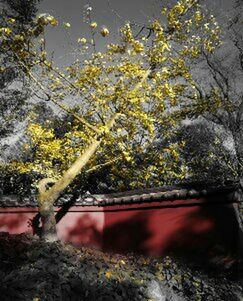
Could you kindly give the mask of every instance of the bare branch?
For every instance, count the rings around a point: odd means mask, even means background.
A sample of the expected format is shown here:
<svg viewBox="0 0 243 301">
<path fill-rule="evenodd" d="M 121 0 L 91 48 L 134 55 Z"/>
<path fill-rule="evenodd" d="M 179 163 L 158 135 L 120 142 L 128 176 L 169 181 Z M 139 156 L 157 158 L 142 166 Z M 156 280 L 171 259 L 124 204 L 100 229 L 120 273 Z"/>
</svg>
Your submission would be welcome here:
<svg viewBox="0 0 243 301">
<path fill-rule="evenodd" d="M 82 117 L 76 114 L 70 109 L 64 105 L 59 103 L 55 98 L 50 95 L 51 94 L 46 93 L 45 89 L 42 85 L 34 76 L 29 69 L 28 73 L 29 75 L 32 79 L 39 87 L 44 93 L 47 97 L 47 100 L 50 101 L 66 112 L 70 114 L 76 119 L 93 131 L 97 134 L 101 132 L 95 127 L 89 123 Z"/>
<path fill-rule="evenodd" d="M 216 68 L 216 67 L 213 63 L 209 58 L 207 54 L 203 51 L 203 54 L 210 69 L 214 79 L 216 83 L 222 92 L 225 98 L 225 100 L 228 100 L 228 91 L 229 87 L 228 80 L 219 69 L 220 68 Z M 223 80 L 224 84 L 224 86 L 220 81 L 218 77 L 219 75 L 222 80 Z M 226 90 L 225 88 L 226 85 Z"/>
</svg>

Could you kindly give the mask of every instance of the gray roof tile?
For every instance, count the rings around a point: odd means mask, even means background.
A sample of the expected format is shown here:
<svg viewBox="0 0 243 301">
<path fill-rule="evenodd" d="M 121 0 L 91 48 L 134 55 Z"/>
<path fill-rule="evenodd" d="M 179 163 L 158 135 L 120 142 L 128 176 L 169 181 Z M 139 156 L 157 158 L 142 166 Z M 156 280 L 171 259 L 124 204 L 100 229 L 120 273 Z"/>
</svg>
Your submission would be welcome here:
<svg viewBox="0 0 243 301">
<path fill-rule="evenodd" d="M 195 188 L 190 187 L 190 184 L 185 185 L 169 186 L 135 190 L 115 193 L 105 194 L 93 194 L 81 195 L 75 200 L 74 205 L 79 206 L 97 206 L 101 207 L 126 204 L 137 204 L 153 202 L 161 202 L 169 200 L 173 201 L 178 199 L 180 200 L 198 198 L 216 194 L 220 194 L 229 195 L 228 200 L 232 200 L 233 193 L 236 189 L 236 185 L 231 183 L 232 184 L 223 186 L 212 184 L 199 185 Z M 0 207 L 33 207 L 37 206 L 37 200 L 35 194 L 28 197 L 23 197 L 16 195 L 2 195 L 0 198 Z M 61 206 L 71 201 L 72 195 L 68 194 L 59 198 L 59 199 L 56 203 L 57 206 Z"/>
</svg>

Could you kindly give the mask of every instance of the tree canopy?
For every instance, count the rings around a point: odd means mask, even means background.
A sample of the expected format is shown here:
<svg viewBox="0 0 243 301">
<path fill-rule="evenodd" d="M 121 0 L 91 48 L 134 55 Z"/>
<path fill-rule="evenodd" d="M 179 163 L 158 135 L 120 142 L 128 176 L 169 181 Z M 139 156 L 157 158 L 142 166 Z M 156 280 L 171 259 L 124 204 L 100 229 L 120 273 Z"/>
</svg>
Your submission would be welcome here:
<svg viewBox="0 0 243 301">
<path fill-rule="evenodd" d="M 219 160 L 218 169 L 225 173 L 224 178 L 230 177 L 238 182 L 242 179 L 243 169 L 243 92 L 241 83 L 243 79 L 243 39 L 241 27 L 243 14 L 243 8 L 242 1 L 235 1 L 234 6 L 227 17 L 223 16 L 223 28 L 224 36 L 221 45 L 212 53 L 203 52 L 203 55 L 199 63 L 196 67 L 198 71 L 195 71 L 195 66 L 192 65 L 193 72 L 197 74 L 195 85 L 197 93 L 197 102 L 192 105 L 188 105 L 180 112 L 189 117 L 191 120 L 199 117 L 203 122 L 207 121 L 207 127 L 211 129 L 211 135 L 210 144 L 215 146 L 210 150 L 211 158 Z M 206 165 L 209 171 L 213 165 L 210 161 Z M 208 177 L 214 177 L 215 173 L 208 173 Z M 228 143 L 227 150 L 224 146 Z M 213 140 L 217 141 L 216 145 Z M 201 72 L 198 72 L 199 67 Z"/>
<path fill-rule="evenodd" d="M 18 41 L 18 37 L 20 33 L 25 32 L 33 25 L 33 21 L 36 16 L 37 10 L 37 5 L 39 1 L 33 0 L 14 1 L 10 0 L 2 0 L 0 3 L 0 9 L 1 13 L 0 20 L 0 32 L 1 36 L 0 51 L 0 86 L 1 90 L 0 95 L 0 138 L 4 138 L 13 132 L 15 129 L 17 121 L 23 121 L 26 116 L 25 113 L 27 109 L 27 101 L 30 95 L 30 91 L 26 76 L 21 67 L 20 67 L 12 50 L 6 47 L 6 44 L 10 35 L 15 38 L 13 45 L 16 49 L 21 46 Z"/>
<path fill-rule="evenodd" d="M 117 41 L 109 44 L 103 52 L 96 52 L 95 41 L 82 36 L 78 41 L 78 49 L 79 57 L 71 64 L 62 69 L 57 68 L 46 50 L 44 32 L 47 25 L 58 26 L 58 20 L 48 14 L 38 16 L 32 28 L 17 35 L 11 32 L 11 24 L 9 24 L 10 31 L 2 31 L 2 38 L 6 43 L 5 47 L 17 58 L 19 65 L 38 90 L 38 96 L 74 118 L 65 125 L 65 131 L 59 134 L 55 131 L 51 120 L 46 120 L 44 126 L 34 122 L 29 124 L 28 131 L 30 138 L 30 144 L 26 145 L 26 152 L 30 149 L 30 157 L 22 162 L 16 162 L 11 165 L 24 173 L 34 171 L 42 177 L 58 179 L 76 158 L 86 150 L 94 139 L 99 141 L 99 148 L 94 156 L 88 161 L 84 171 L 88 172 L 110 164 L 113 176 L 121 174 L 130 179 L 130 187 L 142 186 L 152 178 L 151 184 L 162 184 L 168 177 L 181 178 L 185 177 L 185 166 L 179 162 L 178 150 L 182 146 L 177 143 L 170 143 L 152 157 L 147 151 L 163 129 L 162 135 L 167 139 L 181 118 L 170 113 L 179 109 L 190 102 L 196 101 L 196 91 L 189 64 L 200 56 L 202 51 L 212 52 L 219 43 L 219 28 L 213 16 L 207 14 L 196 1 L 183 0 L 178 2 L 170 9 L 163 8 L 161 19 L 152 20 L 147 33 L 136 35 L 129 21 L 122 27 Z M 110 33 L 107 28 L 101 27 L 89 16 L 91 30 L 95 33 L 100 33 L 104 38 Z M 130 173 L 137 169 L 140 158 L 146 164 L 140 165 L 139 173 Z M 129 162 L 129 168 L 123 166 L 122 162 Z M 16 39 L 20 42 L 16 48 Z M 88 7 L 86 14 L 90 14 Z"/>
</svg>

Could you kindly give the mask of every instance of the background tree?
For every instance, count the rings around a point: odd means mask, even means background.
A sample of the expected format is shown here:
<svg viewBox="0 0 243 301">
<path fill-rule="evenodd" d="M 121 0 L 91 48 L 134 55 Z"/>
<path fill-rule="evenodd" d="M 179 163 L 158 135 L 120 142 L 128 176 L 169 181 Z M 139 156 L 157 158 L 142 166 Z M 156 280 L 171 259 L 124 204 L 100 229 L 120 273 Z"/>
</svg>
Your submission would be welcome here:
<svg viewBox="0 0 243 301">
<path fill-rule="evenodd" d="M 4 42 L 2 39 L 0 47 L 0 58 L 1 62 L 0 75 L 0 87 L 1 91 L 0 98 L 0 137 L 5 137 L 14 130 L 13 124 L 18 120 L 23 120 L 23 114 L 25 110 L 25 105 L 30 93 L 29 87 L 25 78 L 25 75 L 23 71 L 16 62 L 16 59 L 11 51 L 5 51 L 7 50 L 4 46 Z M 40 1 L 32 0 L 15 1 L 7 0 L 2 0 L 0 3 L 1 14 L 0 19 L 1 33 L 7 36 L 14 33 L 17 38 L 19 33 L 25 31 L 30 27 L 36 15 L 37 9 L 37 3 Z M 18 42 L 16 37 L 16 39 L 16 45 Z M 11 28 L 8 26 L 11 25 Z"/>
<path fill-rule="evenodd" d="M 34 110 L 34 103 L 30 101 L 32 95 L 29 82 L 23 70 L 19 65 L 13 53 L 6 48 L 5 44 L 10 34 L 15 36 L 15 47 L 21 48 L 21 32 L 27 32 L 33 26 L 33 22 L 36 16 L 39 0 L 18 0 L 14 1 L 10 0 L 0 0 L 0 22 L 1 34 L 3 38 L 0 43 L 0 131 L 0 150 L 1 154 L 0 159 L 0 191 L 3 193 L 16 192 L 20 193 L 24 190 L 24 186 L 29 186 L 26 176 L 17 175 L 16 173 L 12 173 L 4 168 L 3 163 L 8 159 L 19 153 L 19 148 L 18 141 L 23 134 L 29 110 Z"/>
<path fill-rule="evenodd" d="M 20 193 L 24 190 L 25 186 L 30 186 L 30 181 L 27 176 L 17 174 L 5 169 L 3 163 L 16 152 L 15 143 L 24 131 L 24 127 L 30 106 L 31 90 L 25 74 L 19 66 L 13 53 L 5 48 L 5 40 L 9 34 L 14 34 L 16 38 L 14 42 L 18 48 L 18 35 L 21 40 L 19 33 L 26 31 L 33 25 L 33 21 L 36 16 L 37 8 L 39 1 L 33 0 L 14 1 L 10 0 L 2 0 L 0 3 L 0 18 L 1 34 L 5 36 L 5 39 L 1 40 L 0 47 L 0 134 L 0 150 L 1 154 L 0 161 L 0 192 L 3 193 L 11 191 Z"/>
<path fill-rule="evenodd" d="M 201 50 L 203 56 L 201 62 L 198 66 L 202 71 L 200 74 L 195 68 L 193 73 L 198 77 L 195 81 L 195 86 L 197 95 L 196 102 L 194 98 L 192 103 L 185 108 L 184 112 L 188 117 L 193 118 L 201 117 L 205 120 L 214 125 L 213 129 L 216 137 L 222 132 L 232 141 L 231 151 L 235 158 L 232 168 L 234 168 L 235 179 L 241 180 L 243 169 L 243 155 L 243 92 L 241 83 L 243 79 L 242 58 L 243 60 L 243 38 L 241 29 L 243 5 L 243 1 L 236 1 L 235 10 L 225 26 L 224 31 L 224 35 L 221 46 L 213 53 L 206 53 Z"/>
<path fill-rule="evenodd" d="M 199 120 L 186 124 L 180 127 L 175 136 L 175 140 L 183 141 L 183 147 L 181 148 L 180 155 L 182 161 L 187 167 L 187 175 L 188 181 L 199 182 L 212 182 L 225 183 L 234 180 L 237 176 L 235 169 L 236 162 L 234 153 L 232 151 L 232 141 L 227 133 L 223 131 L 215 130 L 214 125 L 203 119 L 199 119 Z"/>
<path fill-rule="evenodd" d="M 204 162 L 206 164 L 208 179 L 213 178 L 215 174 L 215 168 L 217 167 L 224 179 L 229 178 L 239 183 L 238 199 L 241 203 L 239 213 L 240 223 L 243 230 L 242 222 L 243 212 L 242 208 L 243 196 L 243 91 L 242 87 L 243 75 L 243 38 L 241 29 L 243 20 L 243 0 L 235 1 L 233 9 L 227 17 L 221 18 L 224 33 L 221 46 L 212 53 L 206 53 L 203 49 L 199 49 L 199 53 L 203 55 L 196 67 L 191 64 L 191 71 L 195 79 L 195 88 L 197 96 L 190 101 L 183 109 L 177 112 L 181 117 L 183 115 L 191 120 L 199 118 L 204 120 L 205 129 L 199 128 L 196 124 L 193 126 L 193 136 L 195 140 L 187 140 L 189 149 L 197 148 L 195 141 L 202 139 L 199 143 L 201 148 L 200 152 L 194 155 L 201 157 L 203 148 L 209 155 L 209 160 L 202 160 L 201 163 L 195 157 L 192 161 L 196 160 L 200 169 L 205 170 Z M 210 142 L 205 146 L 202 141 L 207 142 L 203 138 L 202 134 L 207 136 Z M 218 158 L 218 163 L 212 164 L 212 160 Z M 205 132 L 206 128 L 211 130 L 206 134 Z M 211 168 L 216 164 L 214 170 Z"/>
</svg>

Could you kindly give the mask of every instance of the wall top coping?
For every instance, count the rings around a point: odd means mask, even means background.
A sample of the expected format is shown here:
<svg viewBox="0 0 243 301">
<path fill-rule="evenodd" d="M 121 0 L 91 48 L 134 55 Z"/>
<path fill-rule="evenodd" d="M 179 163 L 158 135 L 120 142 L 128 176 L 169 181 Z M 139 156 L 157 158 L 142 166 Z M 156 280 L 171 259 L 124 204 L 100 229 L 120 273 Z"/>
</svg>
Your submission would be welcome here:
<svg viewBox="0 0 243 301">
<path fill-rule="evenodd" d="M 224 201 L 233 202 L 235 201 L 235 192 L 237 188 L 237 184 L 231 183 L 222 185 L 214 184 L 180 184 L 172 186 L 166 186 L 154 188 L 148 188 L 114 193 L 104 194 L 92 194 L 88 193 L 83 195 L 74 195 L 68 194 L 61 196 L 55 204 L 57 206 L 62 206 L 66 204 L 78 206 L 93 206 L 102 207 L 116 205 L 141 204 L 153 202 L 158 202 L 178 200 L 185 200 L 185 204 L 187 199 L 197 199 L 215 195 L 223 197 Z M 15 195 L 0 195 L 0 208 L 13 207 L 37 207 L 37 199 L 36 195 L 25 196 Z"/>
</svg>

